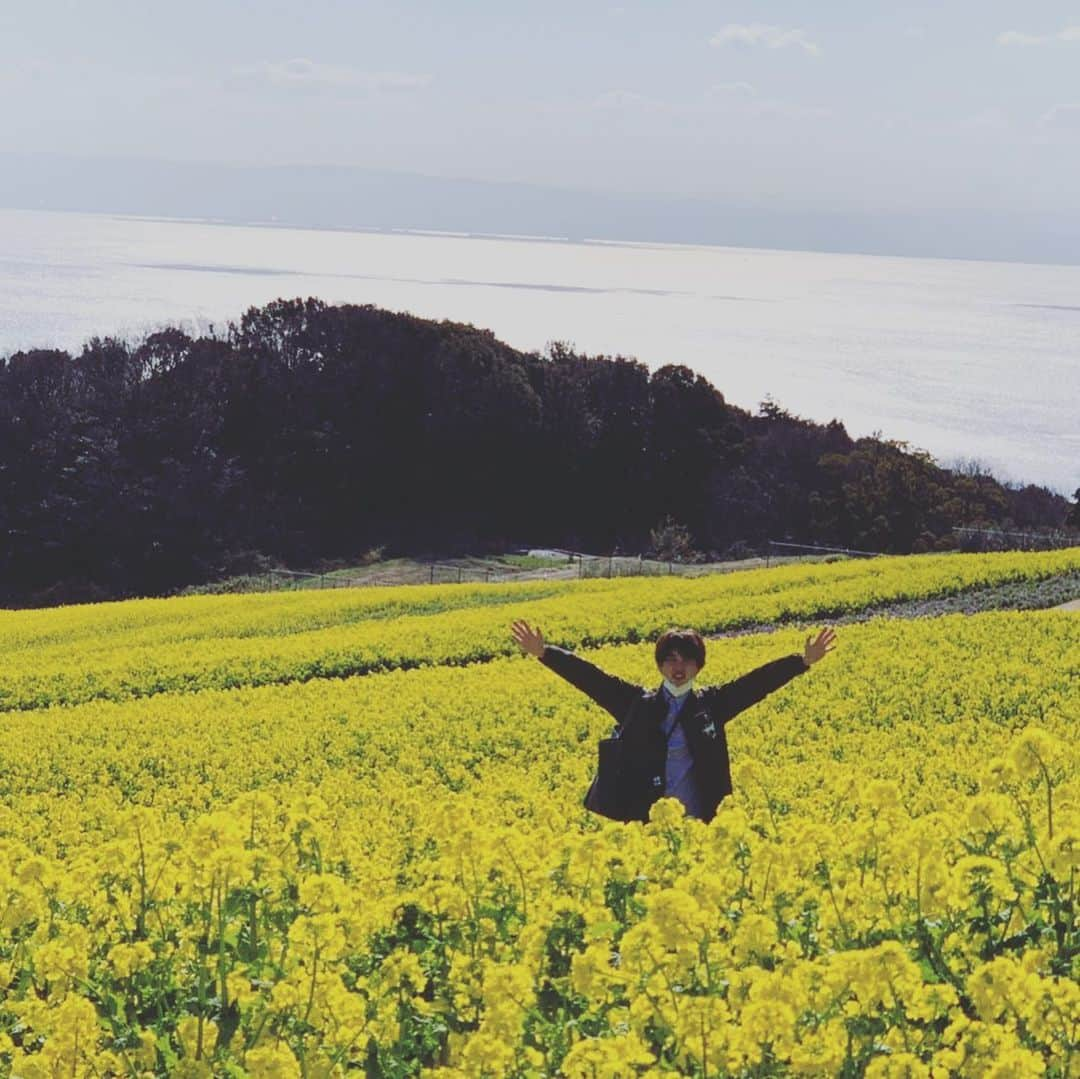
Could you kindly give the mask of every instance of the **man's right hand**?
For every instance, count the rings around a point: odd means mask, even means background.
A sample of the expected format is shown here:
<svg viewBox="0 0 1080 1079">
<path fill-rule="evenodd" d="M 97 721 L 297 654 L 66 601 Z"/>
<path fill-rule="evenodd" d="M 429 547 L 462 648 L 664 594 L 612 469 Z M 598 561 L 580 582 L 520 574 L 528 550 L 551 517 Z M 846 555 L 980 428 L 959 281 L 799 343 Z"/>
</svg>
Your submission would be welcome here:
<svg viewBox="0 0 1080 1079">
<path fill-rule="evenodd" d="M 513 639 L 524 652 L 538 658 L 542 656 L 545 648 L 543 636 L 539 628 L 533 629 L 526 621 L 518 620 L 513 623 L 511 629 Z"/>
</svg>

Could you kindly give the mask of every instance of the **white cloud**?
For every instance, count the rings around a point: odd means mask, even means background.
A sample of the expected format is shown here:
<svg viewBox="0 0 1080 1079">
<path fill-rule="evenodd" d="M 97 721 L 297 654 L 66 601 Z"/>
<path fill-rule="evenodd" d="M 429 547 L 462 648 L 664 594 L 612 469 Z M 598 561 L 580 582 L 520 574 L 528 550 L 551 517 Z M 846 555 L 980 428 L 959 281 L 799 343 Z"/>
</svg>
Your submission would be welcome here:
<svg viewBox="0 0 1080 1079">
<path fill-rule="evenodd" d="M 1038 45 L 1046 43 L 1052 40 L 1052 36 L 1038 36 L 1026 34 L 1015 31 L 1009 31 L 998 34 L 996 40 L 999 45 L 1018 45 L 1023 46 Z"/>
<path fill-rule="evenodd" d="M 615 109 L 641 107 L 655 107 L 661 104 L 653 99 L 633 92 L 616 90 L 603 93 L 592 101 L 591 106 L 598 109 Z"/>
<path fill-rule="evenodd" d="M 786 119 L 806 121 L 827 119 L 833 116 L 833 111 L 827 108 L 782 101 L 763 101 L 754 105 L 750 110 L 753 115 L 768 117 L 778 117 Z"/>
<path fill-rule="evenodd" d="M 720 48 L 729 44 L 753 46 L 762 46 L 772 49 L 796 47 L 811 55 L 820 55 L 821 49 L 817 44 L 807 39 L 803 30 L 758 23 L 751 24 L 729 24 L 723 27 L 710 38 L 710 45 Z"/>
<path fill-rule="evenodd" d="M 1008 126 L 1008 116 L 1002 109 L 995 107 L 990 107 L 970 116 L 968 122 L 974 128 L 982 130 L 999 130 Z"/>
<path fill-rule="evenodd" d="M 306 58 L 295 58 L 284 61 L 265 62 L 252 66 L 233 69 L 233 81 L 240 84 L 269 86 L 304 91 L 405 91 L 421 89 L 431 82 L 430 76 L 395 72 L 369 72 L 345 66 L 318 63 Z"/>
<path fill-rule="evenodd" d="M 714 84 L 707 89 L 706 97 L 710 99 L 726 99 L 734 97 L 752 97 L 757 95 L 757 91 L 754 86 L 744 81 Z"/>
<path fill-rule="evenodd" d="M 1040 118 L 1039 125 L 1044 129 L 1066 131 L 1080 131 L 1080 103 L 1056 104 Z"/>
<path fill-rule="evenodd" d="M 1038 46 L 1050 44 L 1059 41 L 1065 42 L 1080 41 L 1080 24 L 1066 27 L 1056 33 L 1041 35 L 1036 35 L 1010 30 L 998 34 L 996 40 L 999 45 L 1008 46 L 1012 45 L 1021 46 Z"/>
</svg>

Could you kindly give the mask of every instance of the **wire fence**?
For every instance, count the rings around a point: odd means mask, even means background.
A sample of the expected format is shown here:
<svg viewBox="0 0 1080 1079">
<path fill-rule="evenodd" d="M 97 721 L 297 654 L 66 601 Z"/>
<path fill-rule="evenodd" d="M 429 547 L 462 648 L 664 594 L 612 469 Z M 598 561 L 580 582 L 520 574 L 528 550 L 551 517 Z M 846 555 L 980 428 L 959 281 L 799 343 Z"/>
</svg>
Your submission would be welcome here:
<svg viewBox="0 0 1080 1079">
<path fill-rule="evenodd" d="M 389 586 L 420 583 L 440 584 L 455 583 L 492 583 L 512 581 L 522 578 L 522 572 L 465 566 L 449 563 L 430 562 L 424 568 L 422 574 L 415 575 L 414 579 L 403 580 L 399 574 L 370 574 L 363 577 L 352 577 L 338 572 L 318 573 L 277 569 L 272 569 L 261 575 L 266 590 L 293 589 L 327 589 L 378 586 Z"/>
<path fill-rule="evenodd" d="M 412 562 L 405 574 L 393 567 L 356 576 L 347 571 L 315 572 L 276 568 L 244 578 L 242 586 L 231 591 L 348 588 L 427 583 L 431 584 L 504 583 L 541 578 L 584 579 L 653 576 L 696 576 L 731 572 L 792 562 L 881 557 L 885 552 L 795 542 L 787 538 L 782 541 L 769 539 L 757 547 L 740 545 L 740 557 L 720 562 L 666 560 L 616 553 L 600 555 L 564 549 L 546 548 L 528 553 L 534 557 L 515 567 L 471 564 L 471 560 Z M 1076 530 L 1012 531 L 990 528 L 956 527 L 952 529 L 958 551 L 1047 550 L 1080 545 L 1080 533 Z"/>
<path fill-rule="evenodd" d="M 404 581 L 399 573 L 372 573 L 359 577 L 338 571 L 321 573 L 272 568 L 259 577 L 259 585 L 266 590 L 347 588 L 424 583 L 435 584 L 504 583 L 554 575 L 553 571 L 562 571 L 558 576 L 585 579 L 654 576 L 697 576 L 738 571 L 792 561 L 829 560 L 839 557 L 876 557 L 881 553 L 770 540 L 758 551 L 748 550 L 744 557 L 724 562 L 701 562 L 652 559 L 643 556 L 618 554 L 598 555 L 566 550 L 552 550 L 545 552 L 553 556 L 546 570 L 505 569 L 434 560 L 415 567 L 414 574 Z"/>
<path fill-rule="evenodd" d="M 424 581 L 414 580 L 404 583 L 399 575 L 367 575 L 361 578 L 338 573 L 316 573 L 273 568 L 262 575 L 266 590 L 295 589 L 326 589 L 414 583 L 444 584 L 455 583 L 503 583 L 529 578 L 527 571 L 463 565 L 453 563 L 429 562 L 424 569 Z M 654 576 L 708 572 L 703 566 L 622 556 L 574 556 L 571 576 L 579 578 L 623 577 L 649 575 Z"/>
<path fill-rule="evenodd" d="M 1024 532 L 963 527 L 955 527 L 953 531 L 961 550 L 967 552 L 984 552 L 1014 550 L 1048 550 L 1080 545 L 1080 535 L 1075 531 L 1049 530 L 1041 532 Z"/>
<path fill-rule="evenodd" d="M 784 551 L 789 550 L 807 551 L 822 554 L 834 554 L 857 558 L 866 557 L 870 558 L 883 556 L 883 552 L 876 552 L 846 548 L 793 543 L 784 541 L 778 541 L 768 540 L 766 560 L 768 564 L 775 559 L 782 556 Z"/>
</svg>

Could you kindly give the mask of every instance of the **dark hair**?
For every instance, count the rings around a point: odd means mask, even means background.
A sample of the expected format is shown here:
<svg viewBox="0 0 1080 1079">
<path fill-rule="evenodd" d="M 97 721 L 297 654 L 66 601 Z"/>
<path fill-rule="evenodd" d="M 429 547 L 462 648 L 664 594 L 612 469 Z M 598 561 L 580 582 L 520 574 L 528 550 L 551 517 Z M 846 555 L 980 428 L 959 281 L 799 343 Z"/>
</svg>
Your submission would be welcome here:
<svg viewBox="0 0 1080 1079">
<path fill-rule="evenodd" d="M 705 643 L 700 634 L 693 629 L 669 629 L 660 636 L 655 645 L 655 658 L 658 668 L 673 653 L 678 653 L 686 659 L 694 661 L 700 669 L 705 664 Z"/>
</svg>

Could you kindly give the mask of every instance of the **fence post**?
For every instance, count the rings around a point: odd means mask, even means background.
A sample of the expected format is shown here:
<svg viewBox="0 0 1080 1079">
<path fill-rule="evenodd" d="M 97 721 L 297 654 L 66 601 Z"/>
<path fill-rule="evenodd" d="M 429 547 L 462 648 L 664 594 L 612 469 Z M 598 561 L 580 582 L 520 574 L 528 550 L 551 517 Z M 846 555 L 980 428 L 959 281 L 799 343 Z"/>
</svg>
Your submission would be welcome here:
<svg viewBox="0 0 1080 1079">
<path fill-rule="evenodd" d="M 462 577 L 463 571 L 462 567 L 459 567 L 458 572 L 458 584 L 462 583 Z"/>
<path fill-rule="evenodd" d="M 429 583 L 434 584 L 434 578 L 435 566 L 433 561 L 430 567 L 430 578 Z"/>
</svg>

